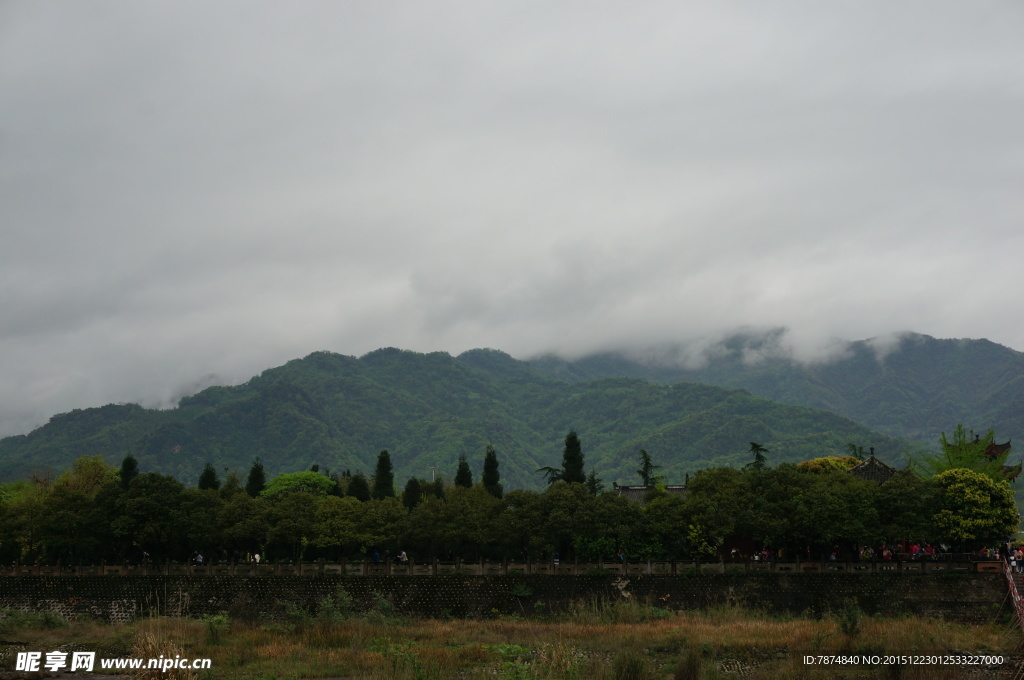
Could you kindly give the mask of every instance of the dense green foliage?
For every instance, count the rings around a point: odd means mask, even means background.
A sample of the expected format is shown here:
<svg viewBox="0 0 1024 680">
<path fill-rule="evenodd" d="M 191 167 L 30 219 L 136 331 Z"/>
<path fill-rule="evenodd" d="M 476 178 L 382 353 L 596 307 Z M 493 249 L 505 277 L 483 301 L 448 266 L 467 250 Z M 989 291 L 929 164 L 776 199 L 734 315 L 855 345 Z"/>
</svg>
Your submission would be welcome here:
<svg viewBox="0 0 1024 680">
<path fill-rule="evenodd" d="M 8 484 L 0 502 L 0 559 L 7 561 L 62 561 L 66 563 L 153 559 L 184 560 L 198 551 L 210 559 L 231 559 L 258 552 L 268 559 L 361 559 L 375 550 L 406 551 L 416 559 L 543 559 L 558 553 L 565 559 L 614 560 L 620 551 L 631 559 L 717 559 L 728 540 L 744 540 L 793 555 L 857 554 L 858 546 L 897 541 L 944 542 L 963 550 L 1004 539 L 1017 529 L 1017 515 L 1007 483 L 966 469 L 954 469 L 927 480 L 903 470 L 882 486 L 836 470 L 807 471 L 789 463 L 762 469 L 710 468 L 692 476 L 687 496 L 652 491 L 642 506 L 612 492 L 598 492 L 581 483 L 555 482 L 543 492 L 514 489 L 499 499 L 480 484 L 424 490 L 415 478 L 405 487 L 409 497 L 370 498 L 365 483 L 360 496 L 339 492 L 339 479 L 314 471 L 280 474 L 256 497 L 249 496 L 237 482 L 217 489 L 187 488 L 171 476 L 144 471 L 122 489 L 117 470 L 97 457 L 85 457 L 54 481 L 39 479 Z M 357 477 L 350 478 L 347 491 L 352 493 Z"/>
<path fill-rule="evenodd" d="M 285 473 L 277 476 L 263 489 L 260 495 L 267 497 L 277 497 L 297 493 L 302 493 L 314 495 L 328 495 L 336 485 L 335 481 L 317 472 L 306 471 L 291 473 Z"/>
<path fill-rule="evenodd" d="M 236 387 L 213 387 L 182 400 L 176 409 L 159 411 L 133 406 L 107 406 L 59 415 L 29 435 L 0 439 L 0 480 L 24 479 L 34 471 L 59 473 L 82 455 L 99 455 L 113 465 L 132 452 L 140 467 L 193 483 L 208 460 L 219 469 L 246 471 L 258 457 L 268 475 L 312 469 L 374 473 L 377 452 L 388 449 L 397 479 L 422 478 L 433 468 L 451 481 L 460 455 L 466 455 L 475 475 L 488 444 L 500 451 L 504 488 L 540 488 L 544 481 L 537 468 L 557 463 L 566 432 L 573 429 L 583 434 L 588 470 L 597 470 L 604 483 L 634 484 L 637 452 L 644 448 L 663 468 L 659 471 L 669 483 L 682 482 L 686 473 L 710 466 L 746 464 L 748 441 L 755 440 L 772 450 L 772 464 L 840 453 L 848 441 L 869 443 L 889 462 L 898 463 L 905 445 L 833 414 L 769 402 L 742 391 L 685 383 L 669 386 L 627 378 L 604 379 L 589 383 L 567 383 L 544 378 L 528 364 L 493 350 L 473 350 L 455 358 L 443 353 L 421 354 L 385 348 L 357 358 L 322 352 L 279 366 Z"/>
<path fill-rule="evenodd" d="M 1019 530 L 1020 519 L 1008 483 L 996 480 L 985 474 L 970 469 L 954 468 L 935 476 L 932 480 L 940 490 L 941 508 L 934 518 L 938 533 L 959 544 L 1005 534 Z"/>
<path fill-rule="evenodd" d="M 763 334 L 737 335 L 727 340 L 700 365 L 681 347 L 666 349 L 660 359 L 639 361 L 619 353 L 596 354 L 573 362 L 549 356 L 531 361 L 530 366 L 547 376 L 561 380 L 587 382 L 610 377 L 627 376 L 667 384 L 687 381 L 747 390 L 754 395 L 780 402 L 831 411 L 855 420 L 876 431 L 930 445 L 949 422 L 962 422 L 1007 433 L 1024 432 L 1024 412 L 1017 406 L 1024 401 L 1024 354 L 987 340 L 941 339 L 910 333 L 893 342 L 859 341 L 843 347 L 831 360 L 799 363 L 778 346 L 783 330 Z"/>
</svg>

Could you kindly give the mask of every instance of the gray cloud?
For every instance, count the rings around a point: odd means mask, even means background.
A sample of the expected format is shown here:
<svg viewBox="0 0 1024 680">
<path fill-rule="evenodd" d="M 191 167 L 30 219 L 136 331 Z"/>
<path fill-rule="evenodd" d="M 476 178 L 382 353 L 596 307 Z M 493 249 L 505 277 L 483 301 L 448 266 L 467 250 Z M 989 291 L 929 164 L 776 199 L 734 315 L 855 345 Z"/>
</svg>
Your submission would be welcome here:
<svg viewBox="0 0 1024 680">
<path fill-rule="evenodd" d="M 506 6 L 399 2 L 379 4 L 225 2 L 203 5 L 114 2 L 83 5 L 16 2 L 0 5 L 0 280 L 0 435 L 27 431 L 58 411 L 122 400 L 163 406 L 214 376 L 229 383 L 319 348 L 355 355 L 389 344 L 423 351 L 495 346 L 521 357 L 552 350 L 570 356 L 617 347 L 641 354 L 688 342 L 681 360 L 695 362 L 737 328 L 788 328 L 777 350 L 814 361 L 834 354 L 837 338 L 889 337 L 907 329 L 943 337 L 983 337 L 1024 349 L 1014 255 L 1022 251 L 1020 186 L 1024 183 L 1024 48 L 1018 35 L 1024 11 L 1018 3 L 780 3 L 755 7 L 714 3 L 518 3 Z"/>
</svg>

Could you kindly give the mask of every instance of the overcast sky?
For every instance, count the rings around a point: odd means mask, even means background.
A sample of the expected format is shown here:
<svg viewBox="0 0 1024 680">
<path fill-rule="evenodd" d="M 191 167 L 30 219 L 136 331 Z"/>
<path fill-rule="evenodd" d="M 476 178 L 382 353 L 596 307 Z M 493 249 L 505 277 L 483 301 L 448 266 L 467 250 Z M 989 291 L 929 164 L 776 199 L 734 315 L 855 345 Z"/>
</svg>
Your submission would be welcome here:
<svg viewBox="0 0 1024 680">
<path fill-rule="evenodd" d="M 839 2 L 205 2 L 61 2 L 5 0 L 0 15 L 0 436 L 26 432 L 60 411 L 129 400 L 158 406 L 213 382 L 232 383 L 317 349 L 356 355 L 384 346 L 455 353 L 489 345 L 521 358 L 549 351 L 573 357 L 590 351 L 714 339 L 738 328 L 784 327 L 797 355 L 815 357 L 835 338 L 854 340 L 909 330 L 941 337 L 983 337 L 1024 350 L 1021 255 L 1024 251 L 1024 4 L 1015 1 Z"/>
</svg>

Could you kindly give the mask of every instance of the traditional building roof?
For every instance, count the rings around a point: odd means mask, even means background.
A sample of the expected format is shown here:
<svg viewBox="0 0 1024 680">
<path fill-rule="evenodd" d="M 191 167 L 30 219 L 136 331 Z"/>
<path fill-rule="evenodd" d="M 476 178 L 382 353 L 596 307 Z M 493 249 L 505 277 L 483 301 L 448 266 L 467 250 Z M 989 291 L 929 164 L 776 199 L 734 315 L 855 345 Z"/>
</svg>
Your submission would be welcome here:
<svg viewBox="0 0 1024 680">
<path fill-rule="evenodd" d="M 988 446 L 985 451 L 984 454 L 988 460 L 992 461 L 1004 456 L 1008 455 L 1011 449 L 1011 440 L 1009 440 L 1003 444 L 997 444 L 993 443 Z"/>
<path fill-rule="evenodd" d="M 872 452 L 868 459 L 862 463 L 850 469 L 848 472 L 853 475 L 863 479 L 881 484 L 885 482 L 895 474 L 896 469 L 882 462 L 875 457 L 872 448 Z"/>
<path fill-rule="evenodd" d="M 625 497 L 629 500 L 636 502 L 642 505 L 645 500 L 646 494 L 656 488 L 655 486 L 634 485 L 630 486 L 621 486 L 613 482 L 613 490 L 617 495 Z M 681 497 L 685 497 L 687 490 L 686 485 L 667 485 L 664 487 L 666 492 L 677 495 Z"/>
</svg>

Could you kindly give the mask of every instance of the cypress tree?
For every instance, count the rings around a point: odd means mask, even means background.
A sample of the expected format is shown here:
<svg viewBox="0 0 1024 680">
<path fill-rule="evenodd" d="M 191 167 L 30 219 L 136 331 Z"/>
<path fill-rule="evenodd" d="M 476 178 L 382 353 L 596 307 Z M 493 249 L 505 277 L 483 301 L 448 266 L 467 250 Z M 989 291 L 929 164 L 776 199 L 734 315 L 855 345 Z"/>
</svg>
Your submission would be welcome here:
<svg viewBox="0 0 1024 680">
<path fill-rule="evenodd" d="M 472 474 L 465 455 L 461 455 L 459 458 L 458 466 L 454 481 L 454 485 L 467 488 L 471 488 L 473 483 Z"/>
<path fill-rule="evenodd" d="M 402 500 L 405 507 L 410 511 L 418 505 L 422 499 L 422 492 L 419 480 L 415 478 L 410 478 L 405 487 Z"/>
<path fill-rule="evenodd" d="M 351 496 L 362 502 L 369 501 L 371 496 L 369 485 L 365 476 L 360 472 L 352 476 L 347 489 L 347 495 Z"/>
<path fill-rule="evenodd" d="M 586 483 L 586 476 L 584 472 L 584 458 L 581 445 L 577 434 L 574 430 L 569 432 L 565 439 L 565 443 L 563 452 L 562 471 L 561 480 L 570 483 Z"/>
<path fill-rule="evenodd" d="M 255 497 L 259 495 L 265 487 L 266 481 L 265 473 L 263 465 L 258 456 L 254 461 L 249 473 L 246 485 L 246 491 L 250 496 Z"/>
<path fill-rule="evenodd" d="M 203 490 L 219 490 L 221 484 L 216 471 L 212 464 L 208 462 L 205 466 L 198 480 L 198 489 Z"/>
<path fill-rule="evenodd" d="M 127 490 L 132 480 L 139 475 L 137 461 L 133 455 L 129 453 L 123 460 L 120 469 L 120 485 L 123 489 Z"/>
<path fill-rule="evenodd" d="M 381 451 L 378 457 L 374 479 L 372 498 L 377 499 L 381 499 L 395 496 L 394 487 L 394 474 L 389 452 L 386 449 Z"/>
<path fill-rule="evenodd" d="M 497 458 L 495 449 L 489 444 L 486 449 L 485 458 L 483 467 L 482 482 L 486 491 L 499 499 L 503 497 L 503 488 L 500 482 L 499 464 Z"/>
</svg>

